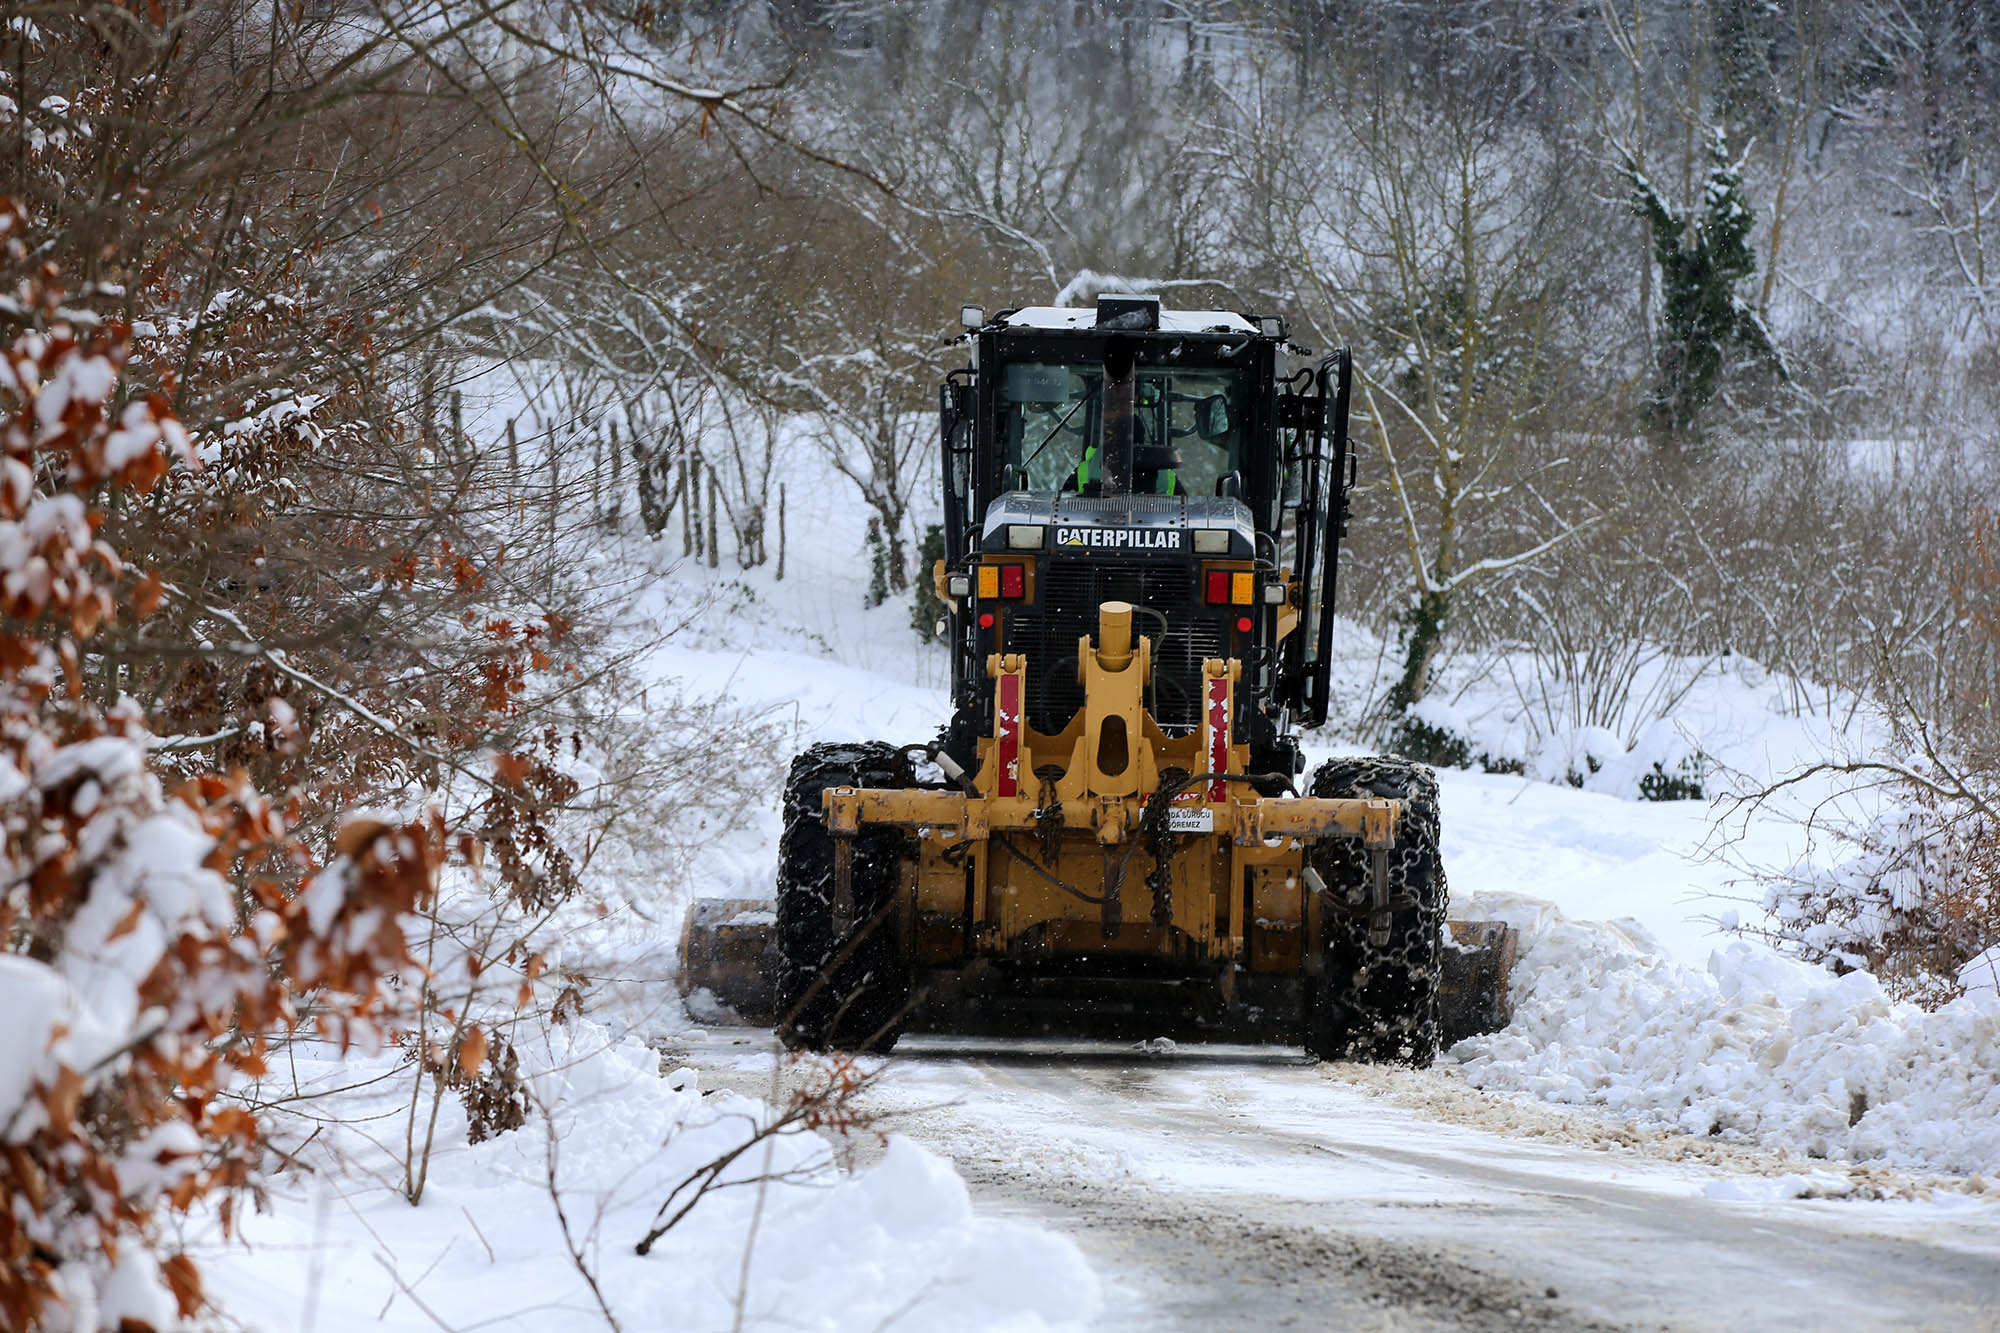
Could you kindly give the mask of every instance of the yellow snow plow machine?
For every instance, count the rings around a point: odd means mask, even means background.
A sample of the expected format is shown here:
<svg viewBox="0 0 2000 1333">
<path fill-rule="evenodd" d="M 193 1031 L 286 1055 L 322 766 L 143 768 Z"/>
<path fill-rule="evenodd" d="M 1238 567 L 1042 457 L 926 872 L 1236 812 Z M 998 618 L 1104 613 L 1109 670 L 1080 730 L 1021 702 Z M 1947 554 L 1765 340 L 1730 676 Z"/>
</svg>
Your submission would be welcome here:
<svg viewBox="0 0 2000 1333">
<path fill-rule="evenodd" d="M 1337 557 L 1355 468 L 1346 437 L 1350 363 L 1345 351 L 1299 365 L 1280 318 L 1161 310 L 1157 298 L 1103 296 L 1095 309 L 966 310 L 970 365 L 950 375 L 940 394 L 946 556 L 933 571 L 952 663 L 953 719 L 932 744 L 819 743 L 794 760 L 786 790 L 775 903 L 697 903 L 683 937 L 683 989 L 705 985 L 749 1017 L 768 1015 L 790 1046 L 886 1051 L 904 1029 L 1272 1039 L 1299 1044 L 1318 1057 L 1430 1063 L 1442 1041 L 1504 1024 L 1513 935 L 1497 922 L 1447 922 L 1436 781 L 1428 768 L 1393 756 L 1326 760 L 1302 787 L 1299 732 L 1326 720 Z"/>
</svg>

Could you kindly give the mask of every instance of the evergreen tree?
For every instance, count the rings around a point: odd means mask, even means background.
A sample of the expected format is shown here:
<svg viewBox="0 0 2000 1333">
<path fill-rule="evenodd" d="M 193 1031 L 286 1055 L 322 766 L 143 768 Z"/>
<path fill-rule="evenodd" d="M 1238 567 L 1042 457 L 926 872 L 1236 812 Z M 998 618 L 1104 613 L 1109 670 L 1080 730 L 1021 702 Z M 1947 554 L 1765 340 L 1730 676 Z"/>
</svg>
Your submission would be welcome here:
<svg viewBox="0 0 2000 1333">
<path fill-rule="evenodd" d="M 1661 275 L 1660 314 L 1662 327 L 1657 356 L 1657 381 L 1649 404 L 1657 433 L 1670 451 L 1700 438 L 1701 412 L 1719 390 L 1730 350 L 1737 348 L 1784 380 L 1788 372 L 1761 317 L 1737 289 L 1756 273 L 1756 257 L 1748 241 L 1755 219 L 1742 190 L 1741 159 L 1731 160 L 1720 130 L 1712 138 L 1700 210 L 1676 211 L 1663 200 L 1655 186 L 1628 161 L 1624 170 L 1633 186 L 1633 211 L 1651 222 Z"/>
<path fill-rule="evenodd" d="M 936 637 L 936 625 L 947 613 L 946 605 L 936 592 L 933 576 L 934 565 L 946 557 L 943 525 L 934 523 L 927 525 L 919 550 L 918 569 L 914 584 L 914 598 L 911 623 L 921 639 L 927 642 Z"/>
<path fill-rule="evenodd" d="M 871 572 L 870 586 L 866 598 L 866 605 L 871 609 L 882 605 L 887 599 L 890 585 L 888 556 L 879 519 L 870 517 L 867 530 L 867 544 L 870 552 Z"/>
</svg>

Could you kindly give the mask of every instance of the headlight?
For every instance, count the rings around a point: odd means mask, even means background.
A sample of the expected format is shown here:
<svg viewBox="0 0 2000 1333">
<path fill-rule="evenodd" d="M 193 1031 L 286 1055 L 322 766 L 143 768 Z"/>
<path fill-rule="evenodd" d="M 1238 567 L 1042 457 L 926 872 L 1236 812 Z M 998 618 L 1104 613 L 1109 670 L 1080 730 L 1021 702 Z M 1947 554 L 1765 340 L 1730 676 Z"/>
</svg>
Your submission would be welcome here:
<svg viewBox="0 0 2000 1333">
<path fill-rule="evenodd" d="M 1193 549 L 1197 554 L 1218 555 L 1228 554 L 1230 547 L 1231 532 L 1226 529 L 1196 529 L 1193 533 Z"/>
<path fill-rule="evenodd" d="M 970 596 L 972 584 L 971 577 L 966 574 L 952 574 L 947 577 L 947 586 L 948 594 L 955 598 L 965 598 Z"/>
<path fill-rule="evenodd" d="M 1009 524 L 1008 529 L 1008 545 L 1010 549 L 1021 550 L 1042 550 L 1045 543 L 1045 527 L 1041 525 Z"/>
</svg>

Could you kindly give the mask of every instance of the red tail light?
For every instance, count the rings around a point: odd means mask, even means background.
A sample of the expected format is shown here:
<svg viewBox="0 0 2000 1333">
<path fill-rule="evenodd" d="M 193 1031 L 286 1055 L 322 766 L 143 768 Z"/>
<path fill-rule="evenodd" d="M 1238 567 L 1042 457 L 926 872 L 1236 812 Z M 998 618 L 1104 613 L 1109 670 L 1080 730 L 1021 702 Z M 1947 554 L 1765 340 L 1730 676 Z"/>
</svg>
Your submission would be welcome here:
<svg viewBox="0 0 2000 1333">
<path fill-rule="evenodd" d="M 1230 574 L 1226 571 L 1213 569 L 1206 574 L 1206 602 L 1211 605 L 1229 604 L 1231 597 Z"/>
<path fill-rule="evenodd" d="M 1017 600 L 1025 596 L 1024 569 L 1020 564 L 1005 564 L 1000 566 L 1000 593 L 1003 599 Z"/>
</svg>

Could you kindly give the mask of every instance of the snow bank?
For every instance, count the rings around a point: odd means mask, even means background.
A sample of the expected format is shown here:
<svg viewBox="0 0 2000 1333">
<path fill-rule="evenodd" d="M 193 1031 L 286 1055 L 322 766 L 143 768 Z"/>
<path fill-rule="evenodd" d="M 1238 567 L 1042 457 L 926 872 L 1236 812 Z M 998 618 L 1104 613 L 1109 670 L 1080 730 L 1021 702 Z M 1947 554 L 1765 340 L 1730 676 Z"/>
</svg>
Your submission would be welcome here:
<svg viewBox="0 0 2000 1333">
<path fill-rule="evenodd" d="M 1985 993 L 2000 1001 L 2000 944 L 1996 944 L 1965 964 L 1959 971 L 1959 981 L 1968 993 Z"/>
<path fill-rule="evenodd" d="M 1466 916 L 1505 918 L 1522 931 L 1522 952 L 1514 974 L 1516 1014 L 1505 1031 L 1460 1042 L 1452 1052 L 1469 1084 L 1484 1089 L 1521 1092 L 1557 1102 L 1599 1106 L 1645 1125 L 1789 1149 L 1814 1157 L 1940 1173 L 2000 1173 L 2000 995 L 1979 991 L 1934 1012 L 1890 1000 L 1873 977 L 1859 971 L 1839 978 L 1750 942 L 1715 949 L 1704 968 L 1671 961 L 1637 922 L 1573 922 L 1548 904 L 1511 894 L 1477 895 L 1461 908 Z"/>
<path fill-rule="evenodd" d="M 574 1020 L 518 1047 L 533 1109 L 525 1127 L 471 1145 L 457 1099 L 446 1097 L 422 1205 L 411 1208 L 395 1188 L 413 1072 L 392 1057 L 343 1061 L 330 1049 L 312 1059 L 307 1076 L 353 1089 L 316 1104 L 315 1116 L 331 1115 L 304 1156 L 317 1173 L 306 1194 L 240 1226 L 245 1243 L 202 1257 L 209 1285 L 232 1316 L 256 1328 L 436 1328 L 424 1309 L 444 1313 L 452 1327 L 547 1330 L 605 1326 L 596 1298 L 568 1253 L 556 1204 L 613 1314 L 624 1328 L 728 1328 L 742 1305 L 742 1328 L 856 1330 L 884 1327 L 1039 1330 L 1087 1323 L 1101 1306 L 1097 1282 L 1072 1242 L 1027 1224 L 977 1217 L 951 1164 L 896 1136 L 877 1165 L 851 1174 L 839 1166 L 831 1140 L 813 1131 L 781 1134 L 754 1145 L 718 1176 L 719 1184 L 643 1258 L 633 1251 L 677 1186 L 748 1140 L 774 1113 L 763 1102 L 720 1090 L 704 1096 L 692 1069 L 661 1077 L 658 1054 L 589 1020 Z"/>
</svg>

